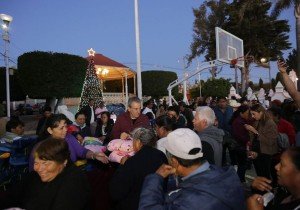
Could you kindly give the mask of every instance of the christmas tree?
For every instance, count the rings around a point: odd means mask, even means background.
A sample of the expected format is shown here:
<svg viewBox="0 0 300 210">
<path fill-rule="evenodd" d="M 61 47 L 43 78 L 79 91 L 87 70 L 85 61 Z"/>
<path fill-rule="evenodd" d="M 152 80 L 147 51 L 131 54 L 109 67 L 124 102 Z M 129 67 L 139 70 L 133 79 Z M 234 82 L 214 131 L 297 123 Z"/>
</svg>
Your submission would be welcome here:
<svg viewBox="0 0 300 210">
<path fill-rule="evenodd" d="M 80 102 L 79 110 L 83 107 L 88 105 L 89 99 L 93 99 L 95 103 L 93 106 L 98 107 L 101 102 L 103 101 L 102 96 L 102 92 L 100 86 L 100 82 L 96 74 L 94 63 L 94 56 L 95 52 L 93 49 L 89 49 L 91 50 L 88 50 L 89 56 L 89 62 L 83 86 L 81 95 Z"/>
</svg>

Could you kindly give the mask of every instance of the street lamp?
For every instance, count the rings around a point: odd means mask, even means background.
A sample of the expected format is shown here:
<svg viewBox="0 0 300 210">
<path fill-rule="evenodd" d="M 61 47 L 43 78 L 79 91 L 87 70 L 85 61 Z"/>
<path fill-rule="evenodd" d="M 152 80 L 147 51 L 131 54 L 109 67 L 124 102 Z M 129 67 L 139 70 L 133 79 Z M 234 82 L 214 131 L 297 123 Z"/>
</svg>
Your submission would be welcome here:
<svg viewBox="0 0 300 210">
<path fill-rule="evenodd" d="M 263 57 L 263 58 L 260 59 L 261 64 L 259 65 L 265 68 L 268 68 L 269 73 L 269 77 L 270 89 L 272 89 L 271 75 L 271 71 L 270 62 L 268 59 Z"/>
<path fill-rule="evenodd" d="M 134 4 L 135 18 L 135 33 L 136 45 L 137 63 L 137 87 L 138 97 L 141 101 L 142 99 L 142 86 L 141 69 L 141 58 L 140 41 L 140 37 L 139 20 L 139 15 L 138 0 L 134 0 Z"/>
<path fill-rule="evenodd" d="M 6 69 L 6 95 L 7 113 L 7 117 L 10 118 L 10 94 L 9 75 L 9 62 L 8 51 L 9 37 L 9 31 L 8 33 L 9 27 L 9 23 L 14 19 L 10 16 L 5 14 L 0 14 L 0 19 L 2 20 L 3 24 L 1 24 L 2 30 L 3 28 L 3 33 L 2 37 L 5 43 L 4 50 L 4 57 Z"/>
</svg>

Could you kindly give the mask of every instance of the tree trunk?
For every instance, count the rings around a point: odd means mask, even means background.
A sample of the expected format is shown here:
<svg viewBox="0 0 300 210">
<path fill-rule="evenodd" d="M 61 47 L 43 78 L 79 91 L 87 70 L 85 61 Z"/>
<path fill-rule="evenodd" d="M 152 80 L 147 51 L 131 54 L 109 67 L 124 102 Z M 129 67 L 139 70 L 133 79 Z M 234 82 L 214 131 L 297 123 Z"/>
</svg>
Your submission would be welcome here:
<svg viewBox="0 0 300 210">
<path fill-rule="evenodd" d="M 241 92 L 242 94 L 245 89 L 245 72 L 244 68 L 239 68 L 241 72 Z"/>
<path fill-rule="evenodd" d="M 246 89 L 249 85 L 249 79 L 250 81 L 249 72 L 249 64 L 246 64 L 246 62 L 244 68 L 241 68 L 241 85 L 242 83 L 241 94 L 243 94 L 246 90 Z"/>
<path fill-rule="evenodd" d="M 55 109 L 56 98 L 54 97 L 50 98 L 47 98 L 46 101 L 46 105 L 50 107 L 51 107 L 52 112 L 55 113 L 54 110 L 55 112 L 54 107 Z"/>
</svg>

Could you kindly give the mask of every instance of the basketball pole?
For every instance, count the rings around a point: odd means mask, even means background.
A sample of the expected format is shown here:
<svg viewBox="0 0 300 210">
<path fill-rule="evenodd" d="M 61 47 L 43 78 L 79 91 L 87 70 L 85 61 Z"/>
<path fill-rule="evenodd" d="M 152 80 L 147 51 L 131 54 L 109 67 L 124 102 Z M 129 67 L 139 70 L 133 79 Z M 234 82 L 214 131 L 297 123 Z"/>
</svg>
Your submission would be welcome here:
<svg viewBox="0 0 300 210">
<path fill-rule="evenodd" d="M 235 84 L 237 93 L 239 93 L 238 84 L 238 78 L 237 67 L 235 64 Z"/>
<path fill-rule="evenodd" d="M 195 68 L 197 69 L 188 73 L 190 74 L 185 75 L 183 78 L 179 79 L 176 80 L 170 83 L 167 89 L 169 93 L 169 107 L 172 103 L 172 99 L 176 102 L 173 96 L 172 95 L 172 89 L 180 84 L 184 83 L 184 81 L 186 81 L 192 77 L 202 72 L 202 71 L 211 69 L 212 67 L 223 66 L 225 63 L 221 61 L 217 60 L 213 60 L 211 61 L 205 62 L 201 64 L 202 65 L 198 67 L 200 68 Z"/>
</svg>

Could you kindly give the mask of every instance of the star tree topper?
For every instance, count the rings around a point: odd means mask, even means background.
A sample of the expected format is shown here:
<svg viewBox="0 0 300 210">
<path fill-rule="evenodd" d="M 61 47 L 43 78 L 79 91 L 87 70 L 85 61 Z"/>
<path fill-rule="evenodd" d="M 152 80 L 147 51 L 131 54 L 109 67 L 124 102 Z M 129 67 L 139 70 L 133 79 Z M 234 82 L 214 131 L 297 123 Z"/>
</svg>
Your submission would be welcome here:
<svg viewBox="0 0 300 210">
<path fill-rule="evenodd" d="M 88 51 L 89 56 L 93 56 L 94 57 L 96 52 L 95 52 L 91 47 Z"/>
</svg>

